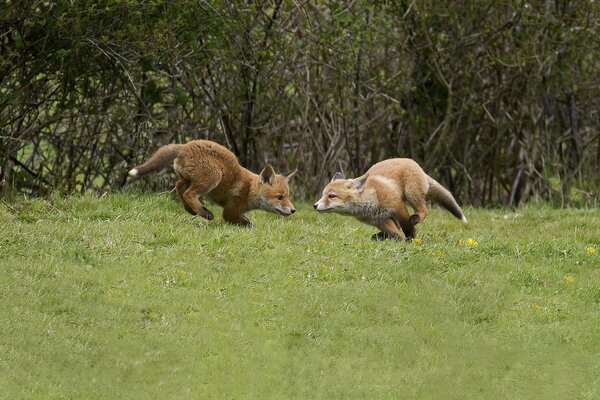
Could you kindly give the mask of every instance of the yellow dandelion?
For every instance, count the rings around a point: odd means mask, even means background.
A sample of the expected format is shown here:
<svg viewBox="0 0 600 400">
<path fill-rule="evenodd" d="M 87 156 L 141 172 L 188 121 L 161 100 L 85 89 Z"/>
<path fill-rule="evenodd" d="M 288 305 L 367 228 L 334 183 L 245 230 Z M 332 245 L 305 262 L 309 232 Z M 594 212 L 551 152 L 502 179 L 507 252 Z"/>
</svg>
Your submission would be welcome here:
<svg viewBox="0 0 600 400">
<path fill-rule="evenodd" d="M 586 252 L 591 255 L 595 253 L 595 248 L 590 246 L 589 246 L 585 248 Z"/>
<path fill-rule="evenodd" d="M 327 265 L 324 264 L 320 264 L 320 268 L 323 270 L 327 269 Z"/>
<path fill-rule="evenodd" d="M 539 311 L 541 308 L 542 307 L 538 304 L 534 304 L 532 307 L 535 311 Z"/>
<path fill-rule="evenodd" d="M 571 275 L 565 275 L 564 278 L 566 283 L 568 284 L 572 284 L 574 281 L 574 277 Z"/>
<path fill-rule="evenodd" d="M 412 240 L 414 244 L 418 245 L 422 244 L 422 239 L 418 238 L 413 238 Z"/>
<path fill-rule="evenodd" d="M 436 256 L 441 257 L 443 257 L 447 254 L 444 251 L 440 250 L 439 249 L 436 253 Z"/>
<path fill-rule="evenodd" d="M 468 238 L 466 241 L 466 244 L 472 247 L 476 247 L 478 244 L 478 242 L 472 238 Z"/>
<path fill-rule="evenodd" d="M 326 240 L 322 239 L 320 241 L 321 244 L 327 244 L 328 242 Z"/>
</svg>

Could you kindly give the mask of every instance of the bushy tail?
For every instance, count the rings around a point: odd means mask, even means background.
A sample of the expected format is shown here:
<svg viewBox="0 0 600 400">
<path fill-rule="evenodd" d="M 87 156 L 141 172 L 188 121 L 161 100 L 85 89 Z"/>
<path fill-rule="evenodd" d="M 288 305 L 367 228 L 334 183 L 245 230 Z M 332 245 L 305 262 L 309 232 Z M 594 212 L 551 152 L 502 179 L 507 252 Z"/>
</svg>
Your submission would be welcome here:
<svg viewBox="0 0 600 400">
<path fill-rule="evenodd" d="M 179 153 L 183 145 L 181 144 L 170 144 L 160 148 L 146 161 L 142 164 L 130 170 L 128 175 L 135 176 L 143 175 L 164 168 L 173 162 Z"/>
<path fill-rule="evenodd" d="M 429 198 L 439 204 L 463 222 L 466 224 L 467 220 L 458 204 L 451 193 L 434 179 L 428 176 L 429 184 L 430 185 L 428 194 L 428 198 Z"/>
</svg>

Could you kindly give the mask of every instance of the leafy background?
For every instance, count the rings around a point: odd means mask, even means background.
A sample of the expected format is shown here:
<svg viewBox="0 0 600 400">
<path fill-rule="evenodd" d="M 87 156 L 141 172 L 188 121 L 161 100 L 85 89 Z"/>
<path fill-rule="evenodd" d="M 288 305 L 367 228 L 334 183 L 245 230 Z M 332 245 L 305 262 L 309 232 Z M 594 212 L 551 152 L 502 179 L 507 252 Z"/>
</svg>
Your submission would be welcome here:
<svg viewBox="0 0 600 400">
<path fill-rule="evenodd" d="M 5 189 L 35 194 L 56 190 L 73 193 L 93 189 L 103 192 L 128 185 L 126 171 L 163 144 L 198 138 L 212 139 L 230 147 L 247 168 L 258 170 L 268 161 L 281 170 L 300 167 L 296 191 L 312 197 L 337 169 L 356 176 L 384 157 L 413 157 L 463 201 L 474 205 L 517 204 L 529 200 L 549 200 L 556 204 L 598 204 L 600 177 L 598 47 L 600 12 L 598 2 L 569 0 L 446 2 L 418 0 L 410 1 L 134 1 L 126 0 L 80 1 L 0 1 L 0 181 Z"/>
</svg>

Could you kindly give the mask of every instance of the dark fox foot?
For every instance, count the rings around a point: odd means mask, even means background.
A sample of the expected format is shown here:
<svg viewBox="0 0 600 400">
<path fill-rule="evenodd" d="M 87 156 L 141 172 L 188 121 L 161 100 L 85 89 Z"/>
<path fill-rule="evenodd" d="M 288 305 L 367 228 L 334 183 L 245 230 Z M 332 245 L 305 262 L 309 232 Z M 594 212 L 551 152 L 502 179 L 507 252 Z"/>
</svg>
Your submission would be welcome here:
<svg viewBox="0 0 600 400">
<path fill-rule="evenodd" d="M 249 220 L 244 218 L 244 219 L 238 222 L 236 222 L 233 224 L 241 227 L 252 228 L 253 226 L 253 225 Z"/>
<path fill-rule="evenodd" d="M 372 235 L 371 238 L 372 241 L 377 241 L 390 239 L 391 240 L 401 240 L 401 239 L 398 235 L 385 232 L 382 231 Z"/>
<path fill-rule="evenodd" d="M 243 221 L 243 226 L 245 227 L 252 228 L 253 226 L 253 225 L 249 219 L 248 219 L 244 216 L 242 217 Z"/>
<path fill-rule="evenodd" d="M 251 228 L 254 226 L 253 225 L 247 218 L 243 217 L 241 219 L 237 220 L 224 220 L 229 224 L 241 227 Z"/>
<path fill-rule="evenodd" d="M 198 214 L 202 217 L 208 220 L 213 220 L 214 218 L 214 216 L 212 212 L 206 208 L 204 207 L 200 213 Z"/>
<path fill-rule="evenodd" d="M 418 214 L 413 214 L 409 219 L 408 221 L 409 225 L 413 226 L 417 224 L 421 221 L 421 219 Z"/>
</svg>

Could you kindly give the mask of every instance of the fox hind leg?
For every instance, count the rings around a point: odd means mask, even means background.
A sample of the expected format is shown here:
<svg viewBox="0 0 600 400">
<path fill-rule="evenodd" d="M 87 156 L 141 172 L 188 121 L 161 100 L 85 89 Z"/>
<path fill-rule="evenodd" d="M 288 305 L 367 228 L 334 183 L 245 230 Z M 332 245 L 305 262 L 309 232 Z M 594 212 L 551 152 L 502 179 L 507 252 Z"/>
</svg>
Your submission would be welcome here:
<svg viewBox="0 0 600 400">
<path fill-rule="evenodd" d="M 190 184 L 189 181 L 188 181 L 181 177 L 180 176 L 175 186 L 177 194 L 180 198 L 180 199 L 185 210 L 189 213 L 193 215 L 196 215 L 196 213 L 192 208 L 187 202 L 184 196 L 185 191 L 189 188 Z"/>
<path fill-rule="evenodd" d="M 219 183 L 221 178 L 220 174 L 209 175 L 204 175 L 202 180 L 192 181 L 187 189 L 183 193 L 182 199 L 184 200 L 194 213 L 201 216 L 205 219 L 212 220 L 214 217 L 213 213 L 209 210 L 200 202 L 199 198 L 213 190 Z"/>
<path fill-rule="evenodd" d="M 425 197 L 425 193 L 417 188 L 413 187 L 407 187 L 405 191 L 405 195 L 408 202 L 414 209 L 415 213 L 409 217 L 408 222 L 409 225 L 413 226 L 424 221 L 427 217 L 427 209 Z"/>
<path fill-rule="evenodd" d="M 405 205 L 401 204 L 395 208 L 396 217 L 399 224 L 405 236 L 407 241 L 411 240 L 415 237 L 416 233 L 415 224 L 410 224 L 410 219 L 411 217 Z"/>
<path fill-rule="evenodd" d="M 406 241 L 411 241 L 416 235 L 416 230 L 414 225 L 410 224 L 411 223 L 407 220 L 406 222 L 402 224 L 402 230 L 406 237 Z"/>
</svg>

